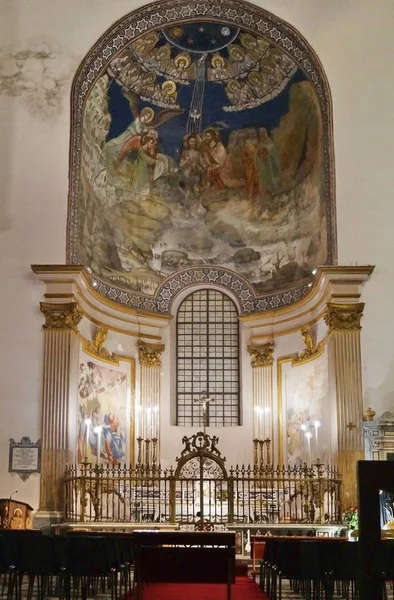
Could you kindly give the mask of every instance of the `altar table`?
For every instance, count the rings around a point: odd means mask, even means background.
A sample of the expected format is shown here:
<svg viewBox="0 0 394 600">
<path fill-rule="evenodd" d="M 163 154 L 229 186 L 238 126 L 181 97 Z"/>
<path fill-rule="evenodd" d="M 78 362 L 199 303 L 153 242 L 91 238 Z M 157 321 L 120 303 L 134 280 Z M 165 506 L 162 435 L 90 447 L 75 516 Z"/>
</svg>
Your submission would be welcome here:
<svg viewBox="0 0 394 600">
<path fill-rule="evenodd" d="M 147 583 L 222 583 L 227 585 L 227 599 L 231 600 L 231 586 L 235 581 L 235 534 L 226 532 L 207 532 L 153 531 L 149 532 L 139 531 L 133 531 L 133 542 L 135 554 L 135 574 L 137 589 L 137 600 L 141 600 L 143 596 L 143 585 Z"/>
</svg>

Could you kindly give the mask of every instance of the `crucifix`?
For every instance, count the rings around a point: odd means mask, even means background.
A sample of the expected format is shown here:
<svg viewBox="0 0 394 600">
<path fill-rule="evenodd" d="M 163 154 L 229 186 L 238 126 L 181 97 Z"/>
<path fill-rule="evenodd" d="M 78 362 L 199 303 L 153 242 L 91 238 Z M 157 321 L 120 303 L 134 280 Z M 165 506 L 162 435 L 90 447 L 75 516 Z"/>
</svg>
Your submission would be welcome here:
<svg viewBox="0 0 394 600">
<path fill-rule="evenodd" d="M 214 402 L 213 398 L 209 397 L 206 392 L 202 392 L 203 395 L 202 398 L 196 399 L 193 401 L 199 403 L 202 408 L 203 414 L 203 426 L 204 434 L 206 434 L 207 416 L 207 406 L 209 402 Z"/>
</svg>

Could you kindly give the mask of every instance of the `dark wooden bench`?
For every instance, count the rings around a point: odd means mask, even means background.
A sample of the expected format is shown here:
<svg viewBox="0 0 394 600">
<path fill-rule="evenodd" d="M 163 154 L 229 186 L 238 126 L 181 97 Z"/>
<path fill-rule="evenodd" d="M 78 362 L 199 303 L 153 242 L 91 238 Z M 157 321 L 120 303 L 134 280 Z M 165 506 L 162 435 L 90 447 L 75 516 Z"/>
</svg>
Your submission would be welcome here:
<svg viewBox="0 0 394 600">
<path fill-rule="evenodd" d="M 141 600 L 143 593 L 143 585 L 147 583 L 222 583 L 227 585 L 227 599 L 231 600 L 231 586 L 235 581 L 235 533 L 220 532 L 180 532 L 176 531 L 166 532 L 139 532 L 133 531 L 133 541 L 135 557 L 135 579 L 137 587 L 137 600 Z"/>
</svg>

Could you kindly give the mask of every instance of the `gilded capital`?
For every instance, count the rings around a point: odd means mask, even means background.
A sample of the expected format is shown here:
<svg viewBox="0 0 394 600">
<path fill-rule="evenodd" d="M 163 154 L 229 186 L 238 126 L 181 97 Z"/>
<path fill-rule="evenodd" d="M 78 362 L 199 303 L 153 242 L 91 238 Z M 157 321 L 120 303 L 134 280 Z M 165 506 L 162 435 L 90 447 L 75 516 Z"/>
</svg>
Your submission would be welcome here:
<svg viewBox="0 0 394 600">
<path fill-rule="evenodd" d="M 350 304 L 339 304 L 329 302 L 331 303 L 327 303 L 327 313 L 324 319 L 330 331 L 349 330 L 361 330 L 361 319 L 364 307 L 364 303 Z"/>
<path fill-rule="evenodd" d="M 152 367 L 161 367 L 161 354 L 165 349 L 165 345 L 161 344 L 152 344 L 144 342 L 139 340 L 137 344 L 139 351 L 139 356 L 140 364 L 145 366 Z"/>
<path fill-rule="evenodd" d="M 44 315 L 46 320 L 43 329 L 72 330 L 78 334 L 78 325 L 83 316 L 82 310 L 76 302 L 54 304 L 45 302 L 40 302 L 40 310 Z"/>
<path fill-rule="evenodd" d="M 268 366 L 272 365 L 274 360 L 273 358 L 274 346 L 274 341 L 269 342 L 261 345 L 248 345 L 247 349 L 251 357 L 251 364 L 253 368 L 257 367 Z"/>
</svg>

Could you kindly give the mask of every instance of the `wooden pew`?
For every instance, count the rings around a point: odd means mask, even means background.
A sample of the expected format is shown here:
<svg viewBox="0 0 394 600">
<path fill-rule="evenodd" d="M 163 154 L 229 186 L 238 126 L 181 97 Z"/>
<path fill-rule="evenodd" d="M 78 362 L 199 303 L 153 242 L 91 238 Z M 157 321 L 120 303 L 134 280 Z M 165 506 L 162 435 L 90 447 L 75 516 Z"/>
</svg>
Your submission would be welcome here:
<svg viewBox="0 0 394 600">
<path fill-rule="evenodd" d="M 144 583 L 222 583 L 227 585 L 227 599 L 231 600 L 231 586 L 235 581 L 235 533 L 221 532 L 182 532 L 176 531 L 156 532 L 133 531 L 133 541 L 135 556 L 135 576 L 137 588 L 137 600 L 142 600 Z"/>
</svg>

